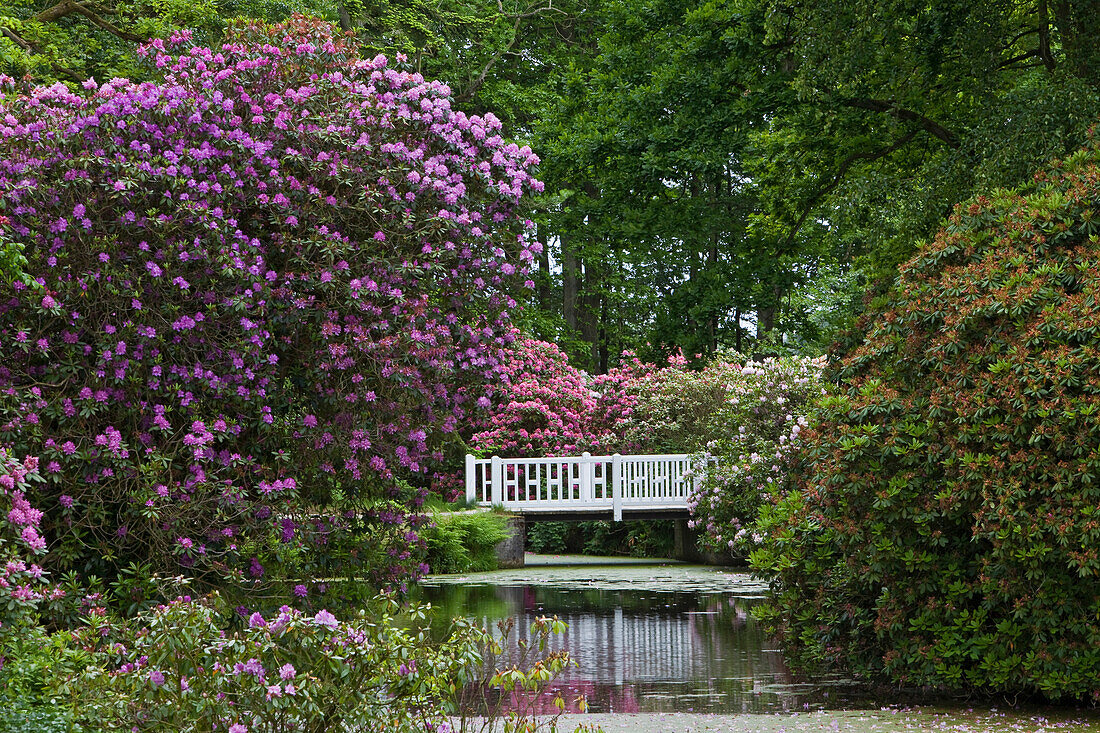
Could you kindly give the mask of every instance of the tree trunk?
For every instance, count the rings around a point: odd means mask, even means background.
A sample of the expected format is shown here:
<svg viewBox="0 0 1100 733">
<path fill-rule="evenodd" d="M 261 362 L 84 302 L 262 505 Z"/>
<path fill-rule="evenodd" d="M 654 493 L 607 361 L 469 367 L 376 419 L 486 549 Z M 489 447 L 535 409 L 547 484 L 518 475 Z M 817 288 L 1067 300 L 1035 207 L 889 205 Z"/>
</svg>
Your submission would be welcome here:
<svg viewBox="0 0 1100 733">
<path fill-rule="evenodd" d="M 608 329 L 608 299 L 604 296 L 601 300 L 601 308 L 598 335 L 598 367 L 597 372 L 600 374 L 606 374 L 609 368 L 610 354 L 610 349 Z"/>
<path fill-rule="evenodd" d="M 719 316 L 719 312 L 713 300 L 710 298 L 711 302 L 707 317 L 708 347 L 708 355 L 713 356 L 717 351 Z M 712 272 L 718 268 L 718 243 L 717 234 L 713 238 L 708 252 L 706 268 Z"/>
<path fill-rule="evenodd" d="M 590 345 L 589 369 L 596 369 L 600 361 L 599 346 L 599 327 L 602 298 L 599 288 L 599 280 L 594 267 L 589 267 L 586 262 L 583 283 L 583 291 L 579 296 L 579 303 L 577 319 L 581 337 Z"/>
<path fill-rule="evenodd" d="M 758 327 L 757 325 L 758 336 L 761 336 L 774 330 L 783 293 L 782 288 L 778 285 L 774 285 L 772 288 L 771 300 L 765 305 L 758 307 Z"/>
<path fill-rule="evenodd" d="M 735 311 L 735 349 L 739 354 L 743 353 L 742 348 L 742 332 L 740 323 L 741 319 L 741 311 L 738 307 Z"/>
<path fill-rule="evenodd" d="M 547 311 L 551 309 L 551 275 L 550 270 L 549 247 L 545 240 L 545 235 L 538 239 L 543 244 L 543 248 L 538 257 L 538 264 L 539 274 L 536 295 L 540 309 Z M 538 227 L 543 231 L 538 233 L 545 234 L 544 227 Z"/>
<path fill-rule="evenodd" d="M 338 0 L 337 5 L 338 9 L 339 27 L 344 33 L 352 30 L 352 24 L 349 13 L 347 9 L 346 0 Z"/>
<path fill-rule="evenodd" d="M 560 237 L 562 256 L 563 278 L 563 293 L 562 314 L 568 328 L 577 330 L 578 283 L 579 269 L 579 263 L 575 253 L 571 246 L 567 236 L 563 233 Z"/>
<path fill-rule="evenodd" d="M 1100 87 L 1100 43 L 1096 42 L 1100 34 L 1100 0 L 1061 0 L 1053 5 L 1054 20 L 1059 32 L 1062 49 L 1065 54 L 1067 66 L 1073 74 L 1095 87 Z"/>
</svg>

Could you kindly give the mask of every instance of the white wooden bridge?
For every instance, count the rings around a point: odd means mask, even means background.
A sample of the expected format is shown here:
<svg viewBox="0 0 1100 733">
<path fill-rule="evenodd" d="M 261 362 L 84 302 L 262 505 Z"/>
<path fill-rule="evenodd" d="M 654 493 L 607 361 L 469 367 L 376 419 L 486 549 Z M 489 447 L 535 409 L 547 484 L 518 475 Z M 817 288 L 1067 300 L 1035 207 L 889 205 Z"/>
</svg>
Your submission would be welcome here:
<svg viewBox="0 0 1100 733">
<path fill-rule="evenodd" d="M 593 456 L 587 452 L 577 457 L 501 458 L 478 459 L 467 454 L 465 472 L 467 505 L 499 506 L 506 510 L 523 515 L 527 519 L 600 518 L 592 515 L 608 515 L 615 521 L 622 521 L 625 513 L 629 518 L 688 517 L 688 501 L 694 489 L 693 458 L 691 454 L 655 455 L 616 455 Z"/>
</svg>

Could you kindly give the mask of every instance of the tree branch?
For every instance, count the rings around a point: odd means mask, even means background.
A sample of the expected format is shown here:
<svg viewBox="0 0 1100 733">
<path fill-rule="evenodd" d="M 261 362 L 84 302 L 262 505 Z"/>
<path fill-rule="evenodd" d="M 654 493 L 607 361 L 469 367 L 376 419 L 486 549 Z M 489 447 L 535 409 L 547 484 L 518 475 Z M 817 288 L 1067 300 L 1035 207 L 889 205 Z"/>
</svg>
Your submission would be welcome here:
<svg viewBox="0 0 1100 733">
<path fill-rule="evenodd" d="M 143 43 L 149 40 L 149 36 L 141 36 L 127 32 L 117 27 L 89 8 L 86 3 L 72 0 L 64 0 L 35 15 L 32 20 L 43 23 L 54 22 L 72 14 L 78 14 L 83 16 L 98 27 L 124 40 L 136 43 Z"/>
<path fill-rule="evenodd" d="M 510 51 L 517 41 L 519 36 L 519 30 L 522 24 L 522 17 L 517 17 L 514 22 L 512 38 L 506 47 L 495 52 L 481 70 L 477 78 L 473 80 L 461 94 L 457 96 L 457 101 L 462 102 L 467 102 L 473 97 L 483 84 L 489 72 L 504 54 Z"/>
<path fill-rule="evenodd" d="M 14 30 L 0 25 L 0 34 L 8 38 L 14 43 L 28 53 L 41 52 L 39 48 L 34 44 L 22 38 Z M 58 75 L 66 78 L 74 82 L 78 82 L 82 81 L 81 77 L 75 72 L 51 60 L 51 65 L 53 69 Z"/>
<path fill-rule="evenodd" d="M 0 26 L 0 34 L 8 38 L 18 46 L 26 51 L 32 51 L 32 46 L 13 31 L 3 26 Z"/>
<path fill-rule="evenodd" d="M 1006 60 L 999 64 L 996 68 L 1000 70 L 1008 68 L 1013 64 L 1034 57 L 1039 56 L 1040 52 L 1038 49 L 1035 49 Z"/>
<path fill-rule="evenodd" d="M 898 106 L 896 102 L 884 100 L 861 98 L 839 100 L 845 106 L 872 111 L 888 113 L 901 120 L 918 124 L 920 128 L 954 148 L 959 148 L 959 140 L 957 134 L 934 120 L 918 112 Z"/>
<path fill-rule="evenodd" d="M 119 28 L 86 7 L 82 4 L 76 4 L 76 12 L 82 15 L 95 25 L 103 29 L 124 40 L 136 43 L 144 43 L 150 40 L 150 36 L 141 36 L 130 33 Z"/>
<path fill-rule="evenodd" d="M 1009 50 L 1016 42 L 1029 35 L 1040 32 L 1040 28 L 1029 28 L 1031 29 L 1026 29 L 1018 33 L 1001 46 L 1003 50 Z"/>
<path fill-rule="evenodd" d="M 77 3 L 72 0 L 62 0 L 62 1 L 40 12 L 33 17 L 32 20 L 43 23 L 54 22 L 75 12 Z"/>
<path fill-rule="evenodd" d="M 563 11 L 553 8 L 553 0 L 548 0 L 545 5 L 533 3 L 524 11 L 511 16 L 514 22 L 510 41 L 504 48 L 495 52 L 482 68 L 480 72 L 461 93 L 456 96 L 456 101 L 467 102 L 473 97 L 483 84 L 489 72 L 503 56 L 511 54 L 513 48 L 519 39 L 524 20 L 547 13 L 565 14 Z M 498 5 L 503 13 L 502 0 L 498 0 Z"/>
<path fill-rule="evenodd" d="M 837 188 L 853 165 L 860 161 L 874 161 L 887 156 L 903 147 L 913 140 L 921 129 L 918 128 L 910 131 L 889 145 L 879 149 L 865 152 L 853 153 L 843 160 L 830 181 L 814 193 L 807 201 L 799 217 L 789 230 L 787 236 L 780 242 L 777 253 L 782 254 L 788 249 L 797 234 L 817 205 L 826 196 Z"/>
</svg>

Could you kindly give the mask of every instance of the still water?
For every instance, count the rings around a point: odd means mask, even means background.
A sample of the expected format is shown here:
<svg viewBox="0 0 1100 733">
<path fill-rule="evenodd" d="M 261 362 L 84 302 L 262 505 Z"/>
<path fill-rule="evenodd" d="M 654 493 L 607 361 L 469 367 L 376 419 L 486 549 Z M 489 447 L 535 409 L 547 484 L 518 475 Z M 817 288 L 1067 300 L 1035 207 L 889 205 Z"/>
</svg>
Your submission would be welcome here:
<svg viewBox="0 0 1100 733">
<path fill-rule="evenodd" d="M 763 601 L 766 588 L 743 572 L 722 568 L 620 561 L 605 565 L 593 558 L 528 557 L 528 567 L 519 570 L 428 577 L 421 589 L 422 597 L 438 609 L 440 619 L 461 616 L 489 625 L 512 617 L 522 639 L 536 618 L 555 615 L 568 624 L 568 631 L 554 640 L 554 649 L 567 649 L 580 664 L 559 679 L 562 696 L 568 700 L 584 695 L 589 705 L 589 715 L 577 718 L 599 724 L 608 733 L 928 733 L 1100 733 L 1100 717 L 1095 710 L 1047 707 L 1017 708 L 1000 701 L 941 700 L 914 706 L 896 695 L 881 701 L 846 679 L 825 679 L 796 683 L 786 669 L 783 658 L 752 617 L 751 609 Z"/>
<path fill-rule="evenodd" d="M 531 566 L 520 570 L 429 578 L 423 586 L 423 599 L 440 609 L 442 616 L 466 616 L 490 626 L 500 619 L 514 618 L 521 639 L 538 616 L 556 616 L 568 624 L 568 630 L 553 641 L 554 649 L 566 649 L 579 664 L 560 678 L 566 698 L 585 695 L 591 712 L 755 713 L 815 709 L 824 706 L 859 704 L 851 686 L 840 680 L 794 685 L 781 657 L 751 615 L 751 608 L 762 601 L 765 588 L 745 573 L 727 569 L 687 565 Z"/>
</svg>

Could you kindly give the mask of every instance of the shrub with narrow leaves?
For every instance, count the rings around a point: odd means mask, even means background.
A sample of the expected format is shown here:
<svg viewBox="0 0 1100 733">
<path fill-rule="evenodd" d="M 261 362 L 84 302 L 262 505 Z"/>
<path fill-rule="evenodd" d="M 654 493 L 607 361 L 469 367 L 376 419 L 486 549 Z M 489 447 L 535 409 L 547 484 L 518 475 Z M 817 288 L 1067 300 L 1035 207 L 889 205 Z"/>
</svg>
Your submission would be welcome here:
<svg viewBox="0 0 1100 733">
<path fill-rule="evenodd" d="M 30 282 L 0 282 L 0 436 L 21 454 L 38 457 L 44 482 L 33 490 L 53 566 L 110 574 L 129 557 L 152 558 L 160 569 L 214 572 L 251 582 L 290 572 L 331 576 L 373 567 L 377 582 L 399 580 L 413 560 L 416 539 L 405 513 L 420 501 L 396 480 L 424 476 L 499 372 L 498 351 L 512 339 L 507 323 L 526 266 L 538 250 L 518 209 L 523 194 L 541 186 L 527 174 L 537 157 L 503 139 L 498 120 L 454 111 L 446 88 L 378 58 L 360 59 L 354 43 L 320 22 L 298 18 L 284 26 L 234 26 L 222 48 L 192 47 L 185 32 L 144 51 L 164 80 L 140 85 L 117 79 L 77 94 L 60 85 L 19 93 L 7 79 L 0 105 L 0 220 L 7 241 L 22 246 Z M 374 541 L 366 545 L 324 555 L 340 532 L 359 536 L 369 527 Z M 316 506 L 338 507 L 333 516 L 315 516 Z"/>
<path fill-rule="evenodd" d="M 888 302 L 866 326 L 866 341 L 841 364 L 844 394 L 827 401 L 807 441 L 807 470 L 795 491 L 766 517 L 767 541 L 753 562 L 771 581 L 773 595 L 768 619 L 801 665 L 834 667 L 905 684 L 1041 694 L 1049 698 L 1100 699 L 1100 363 L 1100 222 L 1095 215 L 1100 189 L 1100 142 L 1094 137 L 1085 148 L 1041 173 L 1023 191 L 998 191 L 958 206 L 943 230 L 905 266 Z"/>
</svg>

